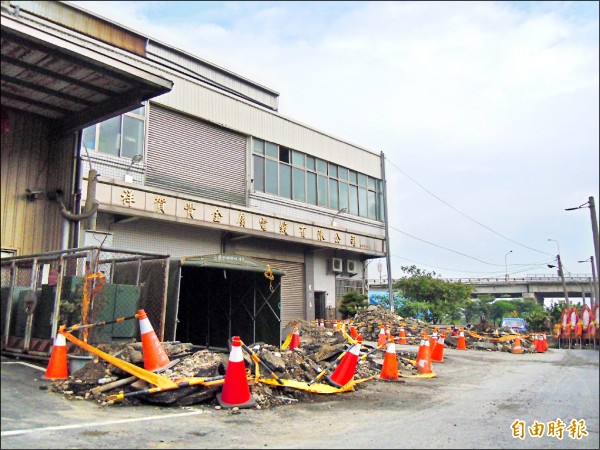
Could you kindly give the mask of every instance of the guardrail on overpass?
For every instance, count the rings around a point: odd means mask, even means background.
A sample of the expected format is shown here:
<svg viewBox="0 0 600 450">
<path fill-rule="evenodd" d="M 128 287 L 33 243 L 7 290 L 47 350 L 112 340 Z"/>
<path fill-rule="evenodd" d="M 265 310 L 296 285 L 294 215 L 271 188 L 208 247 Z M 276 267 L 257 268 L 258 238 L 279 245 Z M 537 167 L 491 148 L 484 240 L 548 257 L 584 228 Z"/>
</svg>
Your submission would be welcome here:
<svg viewBox="0 0 600 450">
<path fill-rule="evenodd" d="M 529 276 L 518 278 L 485 278 L 443 278 L 441 280 L 466 283 L 473 285 L 472 298 L 483 294 L 492 295 L 499 298 L 506 296 L 513 298 L 534 298 L 542 305 L 545 298 L 565 298 L 561 277 L 543 276 Z M 569 298 L 589 298 L 592 304 L 594 299 L 593 290 L 593 280 L 591 275 L 573 275 L 565 278 L 565 285 Z M 368 280 L 369 291 L 388 292 L 387 279 L 375 280 Z"/>
</svg>

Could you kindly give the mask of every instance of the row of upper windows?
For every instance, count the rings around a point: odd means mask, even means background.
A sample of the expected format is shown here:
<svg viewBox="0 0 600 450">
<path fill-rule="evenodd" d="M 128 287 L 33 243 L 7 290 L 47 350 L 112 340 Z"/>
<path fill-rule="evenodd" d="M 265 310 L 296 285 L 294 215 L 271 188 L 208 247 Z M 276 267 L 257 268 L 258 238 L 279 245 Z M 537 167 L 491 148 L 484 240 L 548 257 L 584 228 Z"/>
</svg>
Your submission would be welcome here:
<svg viewBox="0 0 600 450">
<path fill-rule="evenodd" d="M 382 181 L 367 175 L 304 153 L 252 137 L 253 159 L 253 184 L 254 190 L 338 211 L 344 208 L 350 214 L 371 219 L 383 221 L 384 215 Z M 82 135 L 82 150 L 86 149 L 125 158 L 132 158 L 137 155 L 144 155 L 145 127 L 145 106 L 130 112 L 107 120 L 84 129 Z"/>
<path fill-rule="evenodd" d="M 253 137 L 253 184 L 254 190 L 335 210 L 344 209 L 350 214 L 383 221 L 384 211 L 382 181 L 367 175 L 304 153 Z"/>
</svg>

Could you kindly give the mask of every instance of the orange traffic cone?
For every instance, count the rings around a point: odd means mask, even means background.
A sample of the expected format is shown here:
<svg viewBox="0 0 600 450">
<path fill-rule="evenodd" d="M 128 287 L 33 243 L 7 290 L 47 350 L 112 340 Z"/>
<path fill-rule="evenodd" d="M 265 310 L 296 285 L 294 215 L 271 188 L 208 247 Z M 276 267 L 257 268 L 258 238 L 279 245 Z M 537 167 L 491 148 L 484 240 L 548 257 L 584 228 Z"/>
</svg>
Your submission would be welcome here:
<svg viewBox="0 0 600 450">
<path fill-rule="evenodd" d="M 389 340 L 389 338 L 391 335 L 391 333 L 390 328 L 391 328 L 390 324 L 386 324 L 384 328 L 386 336 L 386 339 Z"/>
<path fill-rule="evenodd" d="M 445 333 L 442 332 L 432 352 L 431 353 L 431 357 L 432 361 L 439 362 L 443 362 L 443 356 L 445 337 Z"/>
<path fill-rule="evenodd" d="M 152 372 L 161 370 L 169 366 L 171 362 L 167 354 L 159 340 L 144 310 L 145 309 L 139 309 L 138 314 L 140 331 L 142 343 L 142 350 L 144 361 L 144 368 L 147 370 Z"/>
<path fill-rule="evenodd" d="M 384 327 L 381 323 L 379 326 L 380 328 L 377 345 L 379 347 L 383 345 L 385 345 L 388 340 L 385 332 Z"/>
<path fill-rule="evenodd" d="M 537 334 L 536 336 L 535 347 L 536 352 L 541 353 L 545 352 L 544 351 L 543 347 L 543 343 L 541 335 Z"/>
<path fill-rule="evenodd" d="M 430 338 L 430 347 L 432 356 L 435 349 L 437 344 L 438 338 L 437 327 L 433 332 L 431 337 Z"/>
<path fill-rule="evenodd" d="M 380 378 L 386 380 L 396 380 L 399 378 L 398 371 L 398 362 L 396 356 L 394 338 L 390 336 L 385 355 L 382 368 L 380 375 Z"/>
<path fill-rule="evenodd" d="M 537 334 L 533 334 L 532 337 L 531 350 L 536 351 L 537 351 L 538 345 L 538 338 Z"/>
<path fill-rule="evenodd" d="M 399 338 L 398 343 L 400 344 L 404 344 L 404 345 L 408 344 L 406 337 L 406 333 L 404 328 L 404 324 L 401 324 L 400 327 L 399 334 Z"/>
<path fill-rule="evenodd" d="M 68 369 L 67 354 L 66 339 L 62 332 L 63 327 L 62 325 L 55 339 L 51 356 L 47 369 L 43 378 L 48 380 L 61 379 L 68 379 Z"/>
<path fill-rule="evenodd" d="M 353 379 L 356 369 L 358 361 L 358 357 L 363 340 L 362 336 L 357 336 L 357 343 L 350 348 L 342 359 L 338 366 L 331 376 L 326 379 L 339 388 L 345 385 Z"/>
<path fill-rule="evenodd" d="M 467 350 L 466 341 L 463 330 L 461 327 L 459 334 L 459 336 L 456 349 L 461 350 Z"/>
<path fill-rule="evenodd" d="M 416 359 L 417 362 L 421 359 L 424 347 L 424 342 L 426 338 L 426 334 L 422 334 L 420 343 L 417 354 Z"/>
<path fill-rule="evenodd" d="M 429 340 L 426 336 L 422 341 L 422 349 L 420 349 L 420 355 L 417 361 L 417 369 L 420 374 L 427 374 L 432 373 L 432 364 Z"/>
<path fill-rule="evenodd" d="M 546 333 L 543 333 L 543 339 L 542 337 L 543 343 L 543 350 L 544 352 L 548 350 L 549 347 L 548 346 Z"/>
<path fill-rule="evenodd" d="M 350 324 L 350 332 L 351 336 L 353 339 L 357 339 L 359 335 L 356 327 L 353 323 L 352 321 Z"/>
<path fill-rule="evenodd" d="M 232 344 L 227 366 L 224 383 L 221 393 L 217 394 L 217 400 L 222 407 L 230 408 L 237 407 L 241 408 L 250 407 L 255 405 L 255 401 L 250 392 L 249 386 L 246 374 L 245 364 L 242 351 L 242 343 L 239 336 L 232 337 Z"/>
<path fill-rule="evenodd" d="M 294 350 L 294 349 L 299 347 L 300 345 L 300 339 L 298 326 L 296 323 L 294 326 L 292 337 L 289 348 L 290 350 Z"/>
<path fill-rule="evenodd" d="M 334 330 L 338 330 L 338 323 L 337 319 L 334 319 L 333 322 L 333 328 Z"/>
<path fill-rule="evenodd" d="M 515 339 L 515 340 L 512 351 L 513 354 L 522 354 L 523 352 L 522 346 L 521 345 L 521 341 L 518 335 Z"/>
</svg>

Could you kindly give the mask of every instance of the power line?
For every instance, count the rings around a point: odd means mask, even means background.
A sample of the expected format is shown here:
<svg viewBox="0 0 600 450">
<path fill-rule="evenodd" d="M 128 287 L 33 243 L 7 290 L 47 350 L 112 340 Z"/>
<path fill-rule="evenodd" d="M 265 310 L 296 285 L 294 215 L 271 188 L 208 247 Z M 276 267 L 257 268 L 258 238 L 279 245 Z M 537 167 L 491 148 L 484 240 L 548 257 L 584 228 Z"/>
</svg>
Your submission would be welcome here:
<svg viewBox="0 0 600 450">
<path fill-rule="evenodd" d="M 455 268 L 440 267 L 407 258 L 402 257 L 392 254 L 391 255 L 392 257 L 403 260 L 441 270 L 448 270 L 456 272 L 478 274 L 489 275 L 493 275 L 495 274 L 504 276 L 506 274 L 502 271 L 497 271 L 485 272 L 479 271 L 459 270 Z M 547 261 L 537 263 L 519 264 L 512 264 L 508 266 L 524 266 L 519 270 L 511 271 L 510 274 L 519 273 L 523 272 L 540 267 L 543 267 L 549 262 Z"/>
<path fill-rule="evenodd" d="M 483 227 L 497 235 L 514 243 L 520 246 L 536 252 L 552 256 L 551 254 L 544 251 L 541 251 L 528 246 L 518 242 L 498 232 L 476 220 L 467 215 L 445 201 L 430 191 L 411 177 L 401 169 L 395 164 L 386 156 L 385 159 L 394 167 L 400 172 L 423 190 L 461 215 Z"/>
<path fill-rule="evenodd" d="M 454 250 L 448 248 L 425 240 L 409 234 L 394 227 L 388 224 L 390 228 L 400 233 L 420 241 L 439 248 L 455 253 L 488 265 L 499 266 L 504 266 L 501 264 L 497 264 L 488 262 L 461 252 Z"/>
</svg>

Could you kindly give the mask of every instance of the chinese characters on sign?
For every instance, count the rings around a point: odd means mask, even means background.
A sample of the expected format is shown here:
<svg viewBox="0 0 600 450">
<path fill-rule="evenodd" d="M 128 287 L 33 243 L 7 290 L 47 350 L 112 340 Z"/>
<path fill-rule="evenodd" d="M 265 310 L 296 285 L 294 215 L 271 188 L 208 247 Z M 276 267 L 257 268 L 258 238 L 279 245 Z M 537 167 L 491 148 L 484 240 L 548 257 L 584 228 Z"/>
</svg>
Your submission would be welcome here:
<svg viewBox="0 0 600 450">
<path fill-rule="evenodd" d="M 218 223 L 220 223 L 220 221 L 223 217 L 222 213 L 217 209 L 216 208 L 212 214 L 213 222 Z"/>
<path fill-rule="evenodd" d="M 187 203 L 184 208 L 184 209 L 186 212 L 186 217 L 192 219 L 194 218 L 193 213 L 195 210 L 193 203 Z"/>
<path fill-rule="evenodd" d="M 166 202 L 166 198 L 158 196 L 156 196 L 154 201 L 156 209 L 156 212 L 165 213 L 164 206 Z"/>
<path fill-rule="evenodd" d="M 285 234 L 283 235 L 288 235 L 287 228 L 288 223 L 284 221 L 280 223 L 279 229 L 280 233 Z"/>
<path fill-rule="evenodd" d="M 304 239 L 344 246 L 383 252 L 383 240 L 376 238 L 370 238 L 311 225 L 283 220 L 265 215 L 258 215 L 225 207 L 200 203 L 182 199 L 178 199 L 165 195 L 148 192 L 143 192 L 128 188 L 122 188 L 115 192 L 110 203 L 120 206 L 144 210 L 164 215 L 173 215 L 187 219 L 205 221 L 228 226 L 235 226 L 253 231 L 276 233 L 294 239 Z M 237 219 L 233 218 L 235 213 Z M 142 199 L 140 204 L 140 194 Z"/>
<path fill-rule="evenodd" d="M 133 190 L 125 189 L 127 190 L 123 190 L 121 195 L 121 199 L 123 206 L 128 206 L 130 208 L 131 204 L 135 203 Z"/>
<path fill-rule="evenodd" d="M 526 431 L 532 438 L 540 438 L 544 436 L 544 432 L 548 436 L 562 440 L 565 435 L 573 439 L 581 439 L 588 434 L 584 420 L 580 420 L 572 419 L 568 426 L 560 419 L 546 423 L 534 421 L 531 426 L 527 427 L 524 421 L 517 419 L 511 425 L 512 437 L 523 440 L 526 436 Z"/>
</svg>

